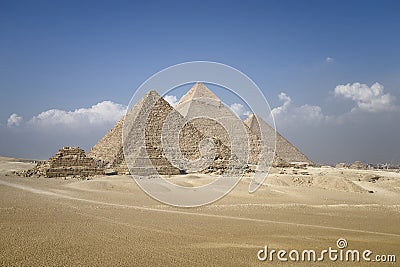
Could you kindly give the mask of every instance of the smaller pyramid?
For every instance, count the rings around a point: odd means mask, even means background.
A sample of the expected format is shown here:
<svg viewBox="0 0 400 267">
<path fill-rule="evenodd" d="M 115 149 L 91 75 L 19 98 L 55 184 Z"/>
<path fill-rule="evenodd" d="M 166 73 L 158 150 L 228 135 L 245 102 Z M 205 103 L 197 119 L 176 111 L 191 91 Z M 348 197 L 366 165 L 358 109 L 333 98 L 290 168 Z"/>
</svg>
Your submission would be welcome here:
<svg viewBox="0 0 400 267">
<path fill-rule="evenodd" d="M 310 160 L 299 150 L 291 143 L 280 134 L 276 130 L 276 146 L 274 164 L 276 166 L 287 165 L 293 162 L 299 162 L 306 163 L 311 165 L 314 163 Z M 260 126 L 263 128 L 262 132 L 267 134 L 272 135 L 275 131 L 271 126 L 258 116 L 251 114 L 244 122 L 254 134 L 261 138 Z"/>
</svg>

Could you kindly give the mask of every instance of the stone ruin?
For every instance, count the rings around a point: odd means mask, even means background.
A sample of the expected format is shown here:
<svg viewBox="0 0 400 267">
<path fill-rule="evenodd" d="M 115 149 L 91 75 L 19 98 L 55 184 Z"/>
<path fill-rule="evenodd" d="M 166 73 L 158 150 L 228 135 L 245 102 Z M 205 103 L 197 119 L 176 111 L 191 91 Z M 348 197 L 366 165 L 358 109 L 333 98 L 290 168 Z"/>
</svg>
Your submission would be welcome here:
<svg viewBox="0 0 400 267">
<path fill-rule="evenodd" d="M 187 173 L 187 170 L 175 166 L 168 160 L 162 147 L 161 132 L 167 119 L 172 114 L 177 121 L 183 119 L 197 101 L 206 98 L 211 100 L 203 106 L 197 104 L 197 108 L 207 109 L 217 106 L 225 117 L 232 118 L 232 111 L 222 104 L 221 100 L 202 83 L 197 83 L 181 98 L 175 109 L 155 91 L 150 91 L 130 109 L 126 116 L 119 120 L 111 130 L 85 155 L 84 151 L 79 148 L 64 147 L 53 157 L 49 161 L 40 163 L 32 170 L 26 171 L 25 176 L 35 174 L 47 177 L 54 177 L 77 176 L 84 177 L 107 173 L 130 174 L 125 160 L 122 136 L 124 128 L 130 129 L 127 133 L 134 142 L 130 146 L 140 145 L 139 139 L 144 138 L 145 146 L 140 148 L 145 149 L 151 164 L 160 175 L 171 175 Z M 214 144 L 214 152 L 215 158 L 209 166 L 200 172 L 205 173 L 212 173 L 219 174 L 223 173 L 232 157 L 231 146 L 231 141 L 226 129 L 211 119 L 197 118 L 186 123 L 179 133 L 179 147 L 183 155 L 188 159 L 193 160 L 200 157 L 199 144 L 205 138 L 211 139 Z M 257 166 L 260 150 L 260 127 L 263 127 L 263 133 L 275 134 L 275 130 L 260 118 L 252 114 L 243 122 L 235 116 L 232 125 L 239 122 L 244 128 L 248 136 L 249 148 L 248 172 L 254 170 Z M 313 164 L 309 159 L 280 134 L 276 133 L 276 152 L 273 162 L 273 166 L 282 167 L 290 166 L 293 162 L 301 162 L 309 165 Z M 135 170 L 136 173 L 149 173 L 138 163 Z M 138 135 L 135 131 L 136 127 L 144 127 L 144 136 Z M 136 161 L 144 160 L 139 157 Z M 144 117 L 148 121 L 143 121 Z"/>
<path fill-rule="evenodd" d="M 355 162 L 351 164 L 347 163 L 340 163 L 336 164 L 335 168 L 345 168 L 354 169 L 363 170 L 368 169 L 368 166 L 360 161 L 355 161 Z"/>
<path fill-rule="evenodd" d="M 19 175 L 28 177 L 33 175 L 38 176 L 42 176 L 50 178 L 55 177 L 74 177 L 83 178 L 96 175 L 100 175 L 104 174 L 104 170 L 102 166 L 100 161 L 94 159 L 87 156 L 84 151 L 78 147 L 63 147 L 51 158 L 47 161 L 38 162 L 36 167 L 32 169 L 20 172 Z"/>
</svg>

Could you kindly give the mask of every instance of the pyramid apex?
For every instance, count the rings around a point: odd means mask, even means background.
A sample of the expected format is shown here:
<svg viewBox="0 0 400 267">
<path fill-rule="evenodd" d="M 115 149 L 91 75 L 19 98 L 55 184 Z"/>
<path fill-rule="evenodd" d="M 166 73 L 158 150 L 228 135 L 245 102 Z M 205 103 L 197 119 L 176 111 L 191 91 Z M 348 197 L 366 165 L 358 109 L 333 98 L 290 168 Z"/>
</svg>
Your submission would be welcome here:
<svg viewBox="0 0 400 267">
<path fill-rule="evenodd" d="M 159 96 L 158 92 L 154 90 L 151 90 L 144 95 L 146 96 Z"/>
<path fill-rule="evenodd" d="M 194 99 L 201 98 L 209 98 L 214 99 L 218 101 L 220 101 L 220 99 L 209 89 L 201 82 L 196 82 L 196 84 L 180 99 L 177 105 L 178 106 L 183 103 Z"/>
<path fill-rule="evenodd" d="M 244 121 L 244 122 L 250 129 L 255 122 L 257 123 L 256 119 L 257 119 L 256 115 L 254 114 L 250 114 Z"/>
</svg>

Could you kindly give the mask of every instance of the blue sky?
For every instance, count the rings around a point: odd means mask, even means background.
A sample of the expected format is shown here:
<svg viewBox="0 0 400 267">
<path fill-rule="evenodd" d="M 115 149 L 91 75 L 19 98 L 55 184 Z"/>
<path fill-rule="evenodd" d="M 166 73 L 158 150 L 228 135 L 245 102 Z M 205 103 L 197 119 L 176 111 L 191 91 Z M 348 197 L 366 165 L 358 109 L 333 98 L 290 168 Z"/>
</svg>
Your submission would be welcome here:
<svg viewBox="0 0 400 267">
<path fill-rule="evenodd" d="M 61 145 L 79 145 L 87 150 L 114 124 L 111 117 L 96 124 L 91 128 L 86 124 L 80 135 L 67 126 L 56 136 L 56 131 L 43 125 L 34 130 L 29 122 L 43 112 L 54 109 L 66 112 L 84 108 L 89 109 L 99 103 L 111 101 L 99 106 L 117 116 L 129 102 L 136 88 L 153 74 L 171 65 L 194 60 L 209 60 L 233 66 L 246 74 L 256 82 L 267 98 L 272 108 L 279 108 L 290 98 L 285 110 L 277 109 L 277 129 L 315 161 L 333 163 L 340 161 L 400 161 L 399 125 L 400 73 L 400 3 L 396 1 L 147 1 L 0 1 L 0 155 L 45 158 L 52 156 Z M 374 83 L 379 83 L 376 96 L 368 96 Z M 341 91 L 335 88 L 341 85 L 349 85 Z M 28 153 L 23 145 L 31 148 Z"/>
</svg>

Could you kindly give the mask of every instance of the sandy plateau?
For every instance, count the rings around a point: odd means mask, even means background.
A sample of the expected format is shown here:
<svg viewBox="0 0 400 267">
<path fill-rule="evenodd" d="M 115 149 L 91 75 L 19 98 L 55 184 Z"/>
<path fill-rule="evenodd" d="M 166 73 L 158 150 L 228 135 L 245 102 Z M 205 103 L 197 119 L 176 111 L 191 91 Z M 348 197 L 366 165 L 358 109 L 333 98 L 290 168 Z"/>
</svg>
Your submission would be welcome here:
<svg viewBox="0 0 400 267">
<path fill-rule="evenodd" d="M 301 169 L 286 168 L 273 169 L 261 188 L 254 194 L 247 193 L 248 179 L 243 179 L 231 193 L 213 204 L 197 208 L 176 208 L 161 204 L 144 193 L 129 176 L 96 176 L 89 180 L 54 178 L 25 178 L 14 175 L 11 171 L 32 168 L 30 161 L 0 157 L 0 266 L 258 266 L 400 266 L 400 172 L 357 170 L 325 167 Z M 319 251 L 332 247 L 337 250 L 336 241 L 340 238 L 346 238 L 348 245 L 347 249 L 370 250 L 376 255 L 396 255 L 396 263 L 368 262 L 333 262 L 326 258 L 323 262 L 281 262 L 277 260 L 261 262 L 257 260 L 257 252 L 267 244 L 270 249 L 299 250 L 312 249 Z M 198 186 L 212 181 L 215 177 L 202 175 L 170 176 L 165 178 L 183 186 Z"/>
</svg>

